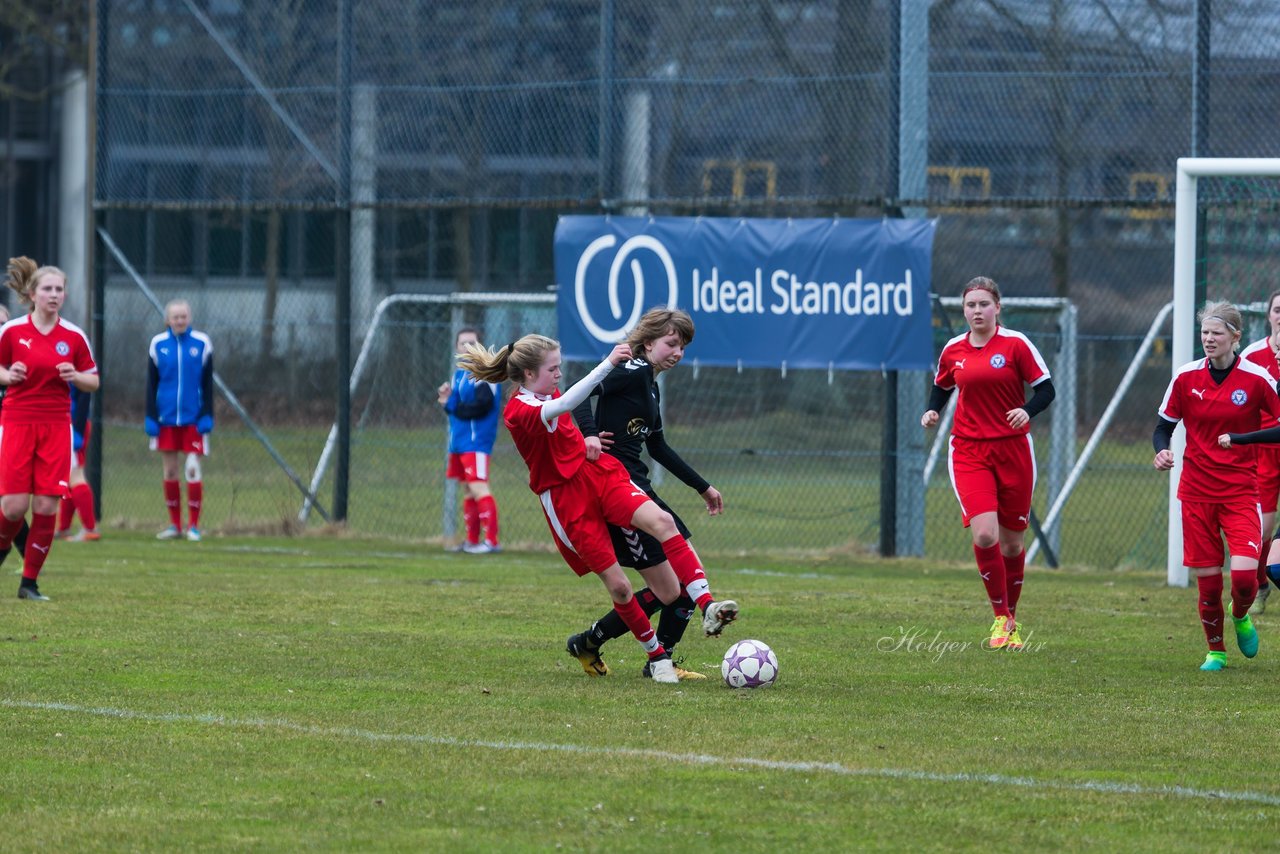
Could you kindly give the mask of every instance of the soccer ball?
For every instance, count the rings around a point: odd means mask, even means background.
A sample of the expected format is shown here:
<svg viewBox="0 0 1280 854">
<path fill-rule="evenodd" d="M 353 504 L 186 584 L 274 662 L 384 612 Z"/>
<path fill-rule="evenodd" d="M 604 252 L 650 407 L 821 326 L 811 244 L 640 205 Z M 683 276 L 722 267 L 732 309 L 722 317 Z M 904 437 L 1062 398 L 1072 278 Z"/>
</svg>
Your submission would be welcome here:
<svg viewBox="0 0 1280 854">
<path fill-rule="evenodd" d="M 778 662 L 773 650 L 764 642 L 757 640 L 742 640 L 732 645 L 724 655 L 721 666 L 722 677 L 729 688 L 756 688 L 771 685 L 776 679 L 778 672 Z"/>
</svg>

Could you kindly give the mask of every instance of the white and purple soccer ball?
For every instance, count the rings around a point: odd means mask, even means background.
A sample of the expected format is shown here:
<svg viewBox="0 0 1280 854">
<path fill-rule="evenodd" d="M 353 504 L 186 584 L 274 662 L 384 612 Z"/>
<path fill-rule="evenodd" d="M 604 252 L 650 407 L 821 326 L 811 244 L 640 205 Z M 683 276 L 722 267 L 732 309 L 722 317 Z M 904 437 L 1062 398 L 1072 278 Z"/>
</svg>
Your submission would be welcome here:
<svg viewBox="0 0 1280 854">
<path fill-rule="evenodd" d="M 732 645 L 724 655 L 721 666 L 722 677 L 729 688 L 757 688 L 771 685 L 778 676 L 778 661 L 772 649 L 760 640 L 742 640 Z"/>
</svg>

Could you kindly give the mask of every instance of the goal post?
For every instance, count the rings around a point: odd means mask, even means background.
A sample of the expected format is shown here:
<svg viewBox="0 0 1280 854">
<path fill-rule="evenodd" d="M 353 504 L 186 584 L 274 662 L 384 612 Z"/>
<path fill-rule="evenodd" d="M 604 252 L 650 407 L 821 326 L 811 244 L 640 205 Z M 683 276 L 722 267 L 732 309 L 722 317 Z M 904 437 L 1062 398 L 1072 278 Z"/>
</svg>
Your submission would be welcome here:
<svg viewBox="0 0 1280 854">
<path fill-rule="evenodd" d="M 1200 178 L 1280 178 L 1280 158 L 1188 158 L 1178 158 L 1176 175 L 1173 320 L 1171 356 L 1171 373 L 1192 360 L 1194 353 L 1194 328 L 1197 264 L 1197 239 L 1198 215 L 1201 208 Z M 1177 486 L 1185 444 L 1185 434 L 1180 425 L 1175 432 L 1172 447 L 1178 464 L 1169 482 L 1167 579 L 1170 586 L 1189 586 L 1188 569 L 1182 563 L 1182 536 L 1180 507 L 1177 497 Z M 1246 304 L 1253 300 L 1237 300 Z"/>
</svg>

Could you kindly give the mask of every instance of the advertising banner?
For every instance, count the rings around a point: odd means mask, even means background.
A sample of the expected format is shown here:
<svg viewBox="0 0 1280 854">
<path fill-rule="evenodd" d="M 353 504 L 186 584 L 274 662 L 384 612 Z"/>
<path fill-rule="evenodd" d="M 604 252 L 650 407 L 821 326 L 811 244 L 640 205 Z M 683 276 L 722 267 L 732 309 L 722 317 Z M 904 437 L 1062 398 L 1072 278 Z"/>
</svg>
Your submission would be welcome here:
<svg viewBox="0 0 1280 854">
<path fill-rule="evenodd" d="M 930 302 L 931 254 L 936 220 L 900 219 L 773 219 L 567 216 L 560 219 L 555 233 L 554 252 L 558 294 L 558 333 L 565 359 L 599 360 L 650 307 L 665 306 L 687 310 L 696 325 L 696 338 L 686 357 L 702 364 L 882 370 L 933 370 Z"/>
</svg>

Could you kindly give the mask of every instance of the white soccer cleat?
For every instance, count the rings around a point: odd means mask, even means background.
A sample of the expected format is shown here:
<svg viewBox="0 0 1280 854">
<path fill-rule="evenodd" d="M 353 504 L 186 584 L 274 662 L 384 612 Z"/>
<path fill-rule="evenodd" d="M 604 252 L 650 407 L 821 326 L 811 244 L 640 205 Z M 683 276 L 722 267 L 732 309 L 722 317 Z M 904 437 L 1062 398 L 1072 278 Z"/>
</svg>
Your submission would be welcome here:
<svg viewBox="0 0 1280 854">
<path fill-rule="evenodd" d="M 720 635 L 725 626 L 737 619 L 739 612 L 738 604 L 732 600 L 714 601 L 708 606 L 703 616 L 703 625 L 706 636 L 711 637 Z"/>
<path fill-rule="evenodd" d="M 1257 595 L 1248 612 L 1248 616 L 1258 616 L 1264 613 L 1266 606 L 1267 600 L 1271 592 L 1272 585 L 1268 583 L 1268 586 L 1261 589 Z"/>
<path fill-rule="evenodd" d="M 654 682 L 669 684 L 678 684 L 679 678 L 670 657 L 665 657 L 650 662 L 650 675 Z"/>
<path fill-rule="evenodd" d="M 468 543 L 463 547 L 463 551 L 468 554 L 473 554 L 477 555 L 484 554 L 489 554 L 495 550 L 489 543 L 483 541 L 475 544 Z"/>
<path fill-rule="evenodd" d="M 157 540 L 171 540 L 181 538 L 182 534 L 181 530 L 175 526 L 171 525 L 155 535 Z"/>
</svg>

